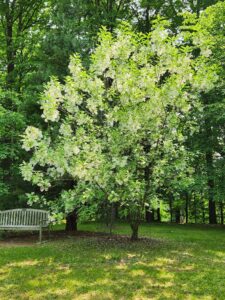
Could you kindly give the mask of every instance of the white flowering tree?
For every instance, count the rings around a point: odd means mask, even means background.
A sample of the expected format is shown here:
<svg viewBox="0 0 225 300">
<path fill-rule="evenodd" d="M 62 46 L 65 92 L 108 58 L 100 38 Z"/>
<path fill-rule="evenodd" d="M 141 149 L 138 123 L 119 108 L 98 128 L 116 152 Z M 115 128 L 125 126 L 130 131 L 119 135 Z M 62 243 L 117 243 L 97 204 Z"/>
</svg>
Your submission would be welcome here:
<svg viewBox="0 0 225 300">
<path fill-rule="evenodd" d="M 77 205 L 89 204 L 95 206 L 102 201 L 119 204 L 121 214 L 129 220 L 132 230 L 132 239 L 138 239 L 138 227 L 158 188 L 163 181 L 166 168 L 170 162 L 180 158 L 185 152 L 184 145 L 184 127 L 192 127 L 195 122 L 187 117 L 191 109 L 197 105 L 199 92 L 211 89 L 215 77 L 212 66 L 210 70 L 205 61 L 205 57 L 200 55 L 196 60 L 192 56 L 192 47 L 185 45 L 185 35 L 170 36 L 165 23 L 159 22 L 152 33 L 148 35 L 133 32 L 127 24 L 112 34 L 104 29 L 99 34 L 99 44 L 92 56 L 90 69 L 84 69 L 78 55 L 72 57 L 69 67 L 71 75 L 65 79 L 65 84 L 60 84 L 54 77 L 47 85 L 41 101 L 44 119 L 48 124 L 48 129 L 43 132 L 39 128 L 28 127 L 23 137 L 23 148 L 33 153 L 29 162 L 23 162 L 22 171 L 24 179 L 38 185 L 43 192 L 51 188 L 54 182 L 68 177 L 73 179 L 76 184 L 71 190 L 63 191 L 60 200 L 50 202 L 56 208 L 58 203 L 61 210 L 70 211 Z M 45 198 L 33 196 L 30 200 L 43 202 Z"/>
</svg>

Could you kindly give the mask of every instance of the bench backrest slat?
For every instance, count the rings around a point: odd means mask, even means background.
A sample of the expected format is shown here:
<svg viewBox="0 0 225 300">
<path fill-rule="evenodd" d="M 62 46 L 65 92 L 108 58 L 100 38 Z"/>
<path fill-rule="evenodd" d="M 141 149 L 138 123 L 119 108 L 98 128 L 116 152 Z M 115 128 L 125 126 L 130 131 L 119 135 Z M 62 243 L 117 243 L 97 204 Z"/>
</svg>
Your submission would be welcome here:
<svg viewBox="0 0 225 300">
<path fill-rule="evenodd" d="M 0 226 L 41 226 L 39 225 L 47 226 L 49 223 L 49 214 L 48 212 L 44 210 L 28 209 L 14 209 L 12 210 L 0 211 Z"/>
</svg>

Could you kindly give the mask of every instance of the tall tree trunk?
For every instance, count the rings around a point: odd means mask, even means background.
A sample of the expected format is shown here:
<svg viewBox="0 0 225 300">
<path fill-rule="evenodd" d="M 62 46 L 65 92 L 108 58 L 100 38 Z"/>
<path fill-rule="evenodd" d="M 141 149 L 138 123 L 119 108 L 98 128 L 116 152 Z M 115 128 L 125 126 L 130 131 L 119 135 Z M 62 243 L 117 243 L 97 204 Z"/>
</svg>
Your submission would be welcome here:
<svg viewBox="0 0 225 300">
<path fill-rule="evenodd" d="M 130 224 L 132 232 L 131 239 L 133 241 L 139 240 L 138 239 L 138 235 L 139 223 L 137 222 L 132 223 Z"/>
<path fill-rule="evenodd" d="M 148 32 L 146 33 L 150 32 L 150 15 L 149 17 L 150 9 L 148 4 L 145 10 L 145 32 Z"/>
<path fill-rule="evenodd" d="M 198 19 L 200 15 L 200 9 L 201 9 L 200 5 L 201 7 L 201 0 L 197 0 L 196 7 L 196 14 Z"/>
<path fill-rule="evenodd" d="M 180 223 L 181 213 L 180 215 L 180 210 L 178 207 L 175 212 L 175 222 L 179 224 Z"/>
<path fill-rule="evenodd" d="M 157 210 L 157 222 L 161 222 L 161 218 L 160 207 L 158 207 Z"/>
<path fill-rule="evenodd" d="M 150 177 L 151 179 L 152 171 L 151 164 L 148 164 L 144 169 L 144 177 L 146 185 L 144 196 L 145 202 L 148 203 L 149 203 L 150 195 Z M 154 212 L 151 208 L 151 206 L 147 208 L 146 207 L 145 214 L 146 222 L 149 223 L 153 222 L 154 220 Z M 143 143 L 144 149 L 146 154 L 150 152 L 151 147 L 148 140 L 144 140 Z"/>
<path fill-rule="evenodd" d="M 194 213 L 195 225 L 197 222 L 197 207 L 196 196 L 194 193 Z"/>
<path fill-rule="evenodd" d="M 202 204 L 202 221 L 204 225 L 205 223 L 205 212 L 204 201 Z"/>
<path fill-rule="evenodd" d="M 77 213 L 75 209 L 74 211 L 73 211 L 66 216 L 66 223 L 65 230 L 68 231 L 73 232 L 77 231 Z"/>
<path fill-rule="evenodd" d="M 146 221 L 147 223 L 151 223 L 154 222 L 154 210 L 146 210 Z"/>
<path fill-rule="evenodd" d="M 13 42 L 13 17 L 11 14 L 9 6 L 7 11 L 6 18 L 6 47 L 7 67 L 7 75 L 6 80 L 7 88 L 12 88 L 12 87 L 14 83 L 14 78 L 13 74 L 15 66 L 15 52 Z"/>
<path fill-rule="evenodd" d="M 170 196 L 169 201 L 169 205 L 170 217 L 170 221 L 172 224 L 173 220 L 173 214 L 172 201 L 172 196 Z"/>
<path fill-rule="evenodd" d="M 185 194 L 185 212 L 186 220 L 186 224 L 188 224 L 189 220 L 189 196 L 187 191 Z"/>
<path fill-rule="evenodd" d="M 209 200 L 209 223 L 211 224 L 215 224 L 217 223 L 216 212 L 216 204 L 214 200 L 214 187 L 213 168 L 213 155 L 212 151 L 208 151 L 206 154 L 207 175 L 208 194 Z"/>
<path fill-rule="evenodd" d="M 224 207 L 222 200 L 220 203 L 220 208 L 221 222 L 222 226 L 224 223 L 224 218 L 223 205 Z"/>
<path fill-rule="evenodd" d="M 113 226 L 115 222 L 116 216 L 116 208 L 115 203 L 113 203 L 110 205 L 109 218 L 108 226 L 109 228 L 109 233 L 112 234 Z"/>
</svg>

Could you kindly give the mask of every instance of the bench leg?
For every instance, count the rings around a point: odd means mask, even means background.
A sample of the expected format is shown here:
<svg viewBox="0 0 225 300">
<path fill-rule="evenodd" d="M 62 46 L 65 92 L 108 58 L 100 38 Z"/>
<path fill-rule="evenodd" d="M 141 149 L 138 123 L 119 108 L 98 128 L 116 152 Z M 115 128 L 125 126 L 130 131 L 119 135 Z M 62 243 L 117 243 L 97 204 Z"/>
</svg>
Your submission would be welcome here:
<svg viewBox="0 0 225 300">
<path fill-rule="evenodd" d="M 48 239 L 50 239 L 50 224 L 48 227 Z"/>
<path fill-rule="evenodd" d="M 42 240 L 42 227 L 40 227 L 39 234 L 39 241 L 41 244 Z"/>
</svg>

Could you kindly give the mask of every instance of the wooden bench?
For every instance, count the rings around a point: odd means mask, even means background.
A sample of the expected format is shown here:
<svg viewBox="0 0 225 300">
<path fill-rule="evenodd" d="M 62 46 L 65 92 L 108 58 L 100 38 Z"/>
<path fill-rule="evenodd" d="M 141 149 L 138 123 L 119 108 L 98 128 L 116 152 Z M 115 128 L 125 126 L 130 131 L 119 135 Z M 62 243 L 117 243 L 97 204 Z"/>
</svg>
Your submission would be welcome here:
<svg viewBox="0 0 225 300">
<path fill-rule="evenodd" d="M 49 227 L 50 221 L 48 211 L 36 209 L 31 209 L 27 208 L 29 209 L 14 209 L 10 210 L 0 211 L 0 230 L 15 231 L 19 230 L 22 231 L 39 231 L 39 240 L 41 243 L 42 239 L 42 234 L 43 228 L 48 228 L 49 231 Z"/>
</svg>

